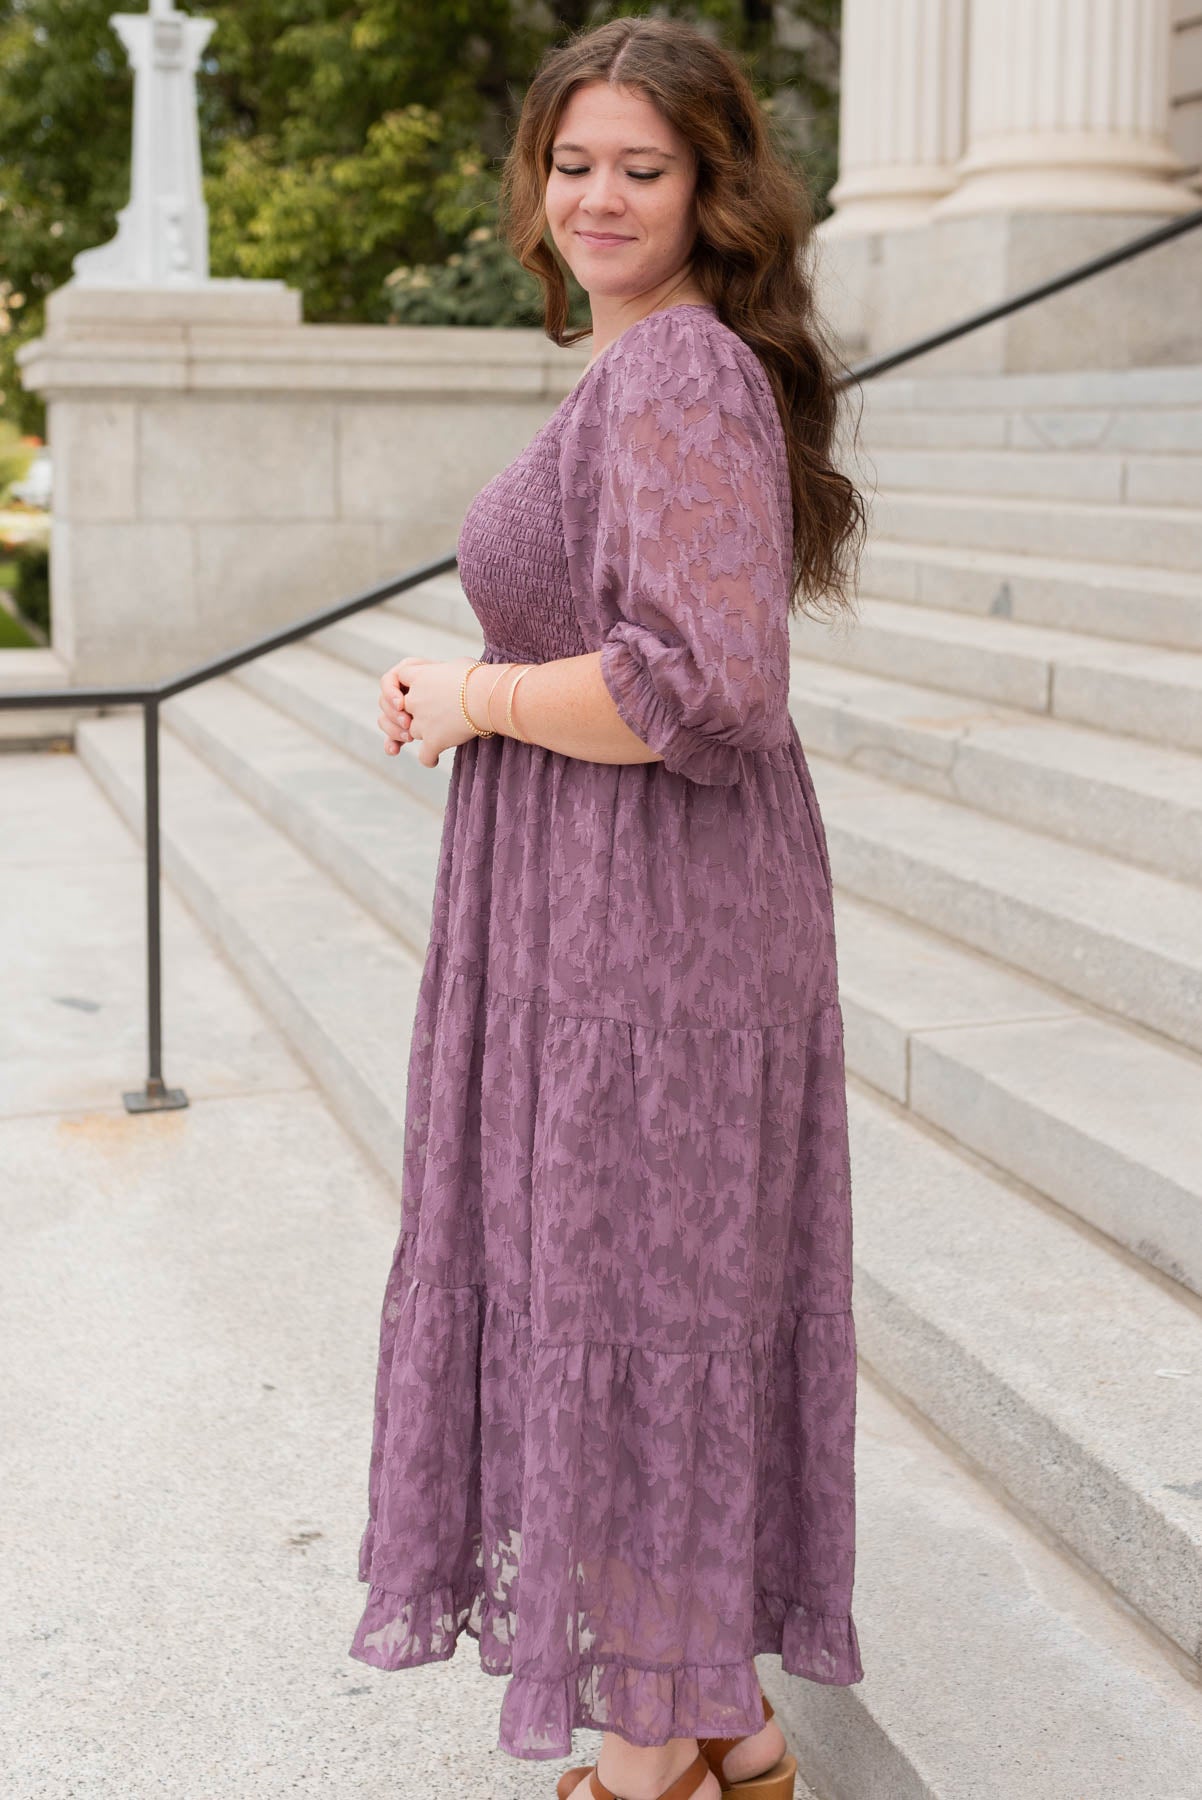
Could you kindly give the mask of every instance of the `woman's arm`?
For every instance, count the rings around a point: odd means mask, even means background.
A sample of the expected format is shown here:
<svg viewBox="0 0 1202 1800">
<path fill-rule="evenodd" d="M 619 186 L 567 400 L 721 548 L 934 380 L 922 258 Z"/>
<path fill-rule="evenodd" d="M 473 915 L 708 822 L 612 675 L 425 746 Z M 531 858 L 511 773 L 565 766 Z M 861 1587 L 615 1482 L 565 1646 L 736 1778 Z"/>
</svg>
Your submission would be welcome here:
<svg viewBox="0 0 1202 1800">
<path fill-rule="evenodd" d="M 753 755 L 782 746 L 789 740 L 791 498 L 780 419 L 765 377 L 754 379 L 748 354 L 732 349 L 729 332 L 697 312 L 665 309 L 629 328 L 629 353 L 605 363 L 579 414 L 567 417 L 559 450 L 565 553 L 584 643 L 599 646 L 603 681 L 628 729 L 659 756 L 668 771 L 705 785 L 731 785 L 746 778 Z M 531 674 L 517 688 L 515 712 L 519 710 Z"/>
<path fill-rule="evenodd" d="M 379 725 L 386 737 L 385 752 L 395 754 L 410 740 L 419 744 L 419 760 L 432 767 L 441 753 L 473 737 L 459 695 L 466 674 L 465 696 L 470 717 L 482 731 L 492 726 L 498 734 L 519 737 L 563 754 L 606 763 L 654 762 L 662 759 L 623 721 L 601 675 L 601 651 L 533 664 L 482 664 L 472 669 L 470 658 L 440 661 L 418 657 L 404 658 L 381 677 Z M 506 709 L 515 684 L 512 731 Z"/>
<path fill-rule="evenodd" d="M 605 763 L 634 763 L 660 761 L 662 756 L 638 738 L 621 717 L 601 675 L 601 651 L 527 665 L 511 665 L 498 681 L 490 664 L 474 670 L 468 679 L 467 698 L 469 712 L 478 725 L 492 724 L 499 734 L 518 735 L 558 753 Z M 517 732 L 510 732 L 507 709 L 511 691 L 513 695 L 512 713 Z M 483 709 L 488 702 L 487 720 Z"/>
<path fill-rule="evenodd" d="M 743 778 L 746 754 L 781 746 L 789 735 L 791 501 L 773 400 L 714 344 L 699 320 L 664 311 L 640 323 L 630 357 L 610 368 L 605 393 L 593 396 L 597 412 L 566 428 L 560 449 L 565 545 L 585 642 L 601 642 L 598 651 L 515 668 L 406 658 L 397 666 L 414 713 L 420 761 L 433 764 L 441 751 L 472 736 L 459 693 L 467 675 L 466 703 L 474 724 L 583 759 L 620 764 L 655 762 L 702 784 L 728 785 Z M 512 693 L 514 727 L 505 712 Z"/>
</svg>

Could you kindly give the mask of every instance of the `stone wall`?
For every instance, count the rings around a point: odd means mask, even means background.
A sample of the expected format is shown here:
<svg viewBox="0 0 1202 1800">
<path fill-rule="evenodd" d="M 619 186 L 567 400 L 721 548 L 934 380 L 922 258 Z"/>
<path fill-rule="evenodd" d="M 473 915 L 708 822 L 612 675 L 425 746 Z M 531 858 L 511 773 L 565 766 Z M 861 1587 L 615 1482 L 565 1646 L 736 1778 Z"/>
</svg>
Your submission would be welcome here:
<svg viewBox="0 0 1202 1800">
<path fill-rule="evenodd" d="M 459 526 L 472 496 L 528 442 L 586 366 L 591 341 L 560 351 L 540 330 L 302 324 L 299 294 L 279 283 L 229 281 L 181 290 L 66 286 L 49 297 L 46 334 L 21 352 L 23 380 L 46 396 L 56 478 L 51 555 L 52 641 L 76 682 L 160 677 L 455 549 Z"/>
</svg>

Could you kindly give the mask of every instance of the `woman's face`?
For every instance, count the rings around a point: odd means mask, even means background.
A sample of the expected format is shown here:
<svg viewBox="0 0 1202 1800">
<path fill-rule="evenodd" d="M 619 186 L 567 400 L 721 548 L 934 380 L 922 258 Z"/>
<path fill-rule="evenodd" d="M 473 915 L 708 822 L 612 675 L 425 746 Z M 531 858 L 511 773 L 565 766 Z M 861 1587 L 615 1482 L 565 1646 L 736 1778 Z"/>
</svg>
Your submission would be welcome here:
<svg viewBox="0 0 1202 1800">
<path fill-rule="evenodd" d="M 694 198 L 696 164 L 691 146 L 642 94 L 597 80 L 575 90 L 563 111 L 553 141 L 545 204 L 552 241 L 584 290 L 592 297 L 634 298 L 664 285 L 687 269 L 696 233 Z"/>
</svg>

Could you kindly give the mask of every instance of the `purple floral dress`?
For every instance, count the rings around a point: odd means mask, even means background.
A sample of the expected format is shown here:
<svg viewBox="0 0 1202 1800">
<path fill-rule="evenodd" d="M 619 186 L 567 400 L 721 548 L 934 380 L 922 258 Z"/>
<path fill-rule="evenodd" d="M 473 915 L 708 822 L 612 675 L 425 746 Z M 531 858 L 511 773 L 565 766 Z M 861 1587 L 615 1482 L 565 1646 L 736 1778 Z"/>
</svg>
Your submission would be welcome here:
<svg viewBox="0 0 1202 1800">
<path fill-rule="evenodd" d="M 596 651 L 618 713 L 663 760 L 618 765 L 573 757 L 500 734 L 455 749 L 428 947 L 411 1040 L 399 1236 L 384 1295 L 361 1580 L 370 1587 L 350 1656 L 389 1671 L 450 1657 L 466 1629 L 487 1672 L 506 1676 L 498 1748 L 528 1760 L 571 1755 L 573 1727 L 614 1730 L 633 1743 L 752 1733 L 763 1722 L 755 1655 L 778 1652 L 788 1673 L 843 1686 L 863 1677 L 853 1617 L 855 1345 L 845 1077 L 828 851 L 806 761 L 788 709 L 791 501 L 781 420 L 760 360 L 708 305 L 678 304 L 647 315 L 610 342 L 519 456 L 475 496 L 458 539 L 460 578 L 485 635 L 485 660 L 538 662 Z"/>
</svg>

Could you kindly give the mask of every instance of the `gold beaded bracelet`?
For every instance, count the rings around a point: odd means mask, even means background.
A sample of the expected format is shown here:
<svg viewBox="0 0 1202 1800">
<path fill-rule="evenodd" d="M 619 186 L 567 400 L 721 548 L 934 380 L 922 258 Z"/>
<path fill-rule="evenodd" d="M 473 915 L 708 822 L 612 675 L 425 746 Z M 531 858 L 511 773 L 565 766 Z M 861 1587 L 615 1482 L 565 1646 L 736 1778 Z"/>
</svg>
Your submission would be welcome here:
<svg viewBox="0 0 1202 1800">
<path fill-rule="evenodd" d="M 464 675 L 460 692 L 461 705 L 466 721 L 478 737 L 487 737 L 498 734 L 496 728 L 481 729 L 471 717 L 466 704 L 466 693 L 467 679 L 475 668 L 486 666 L 482 659 L 473 663 Z M 531 742 L 517 727 L 513 717 L 513 695 L 522 677 L 533 664 L 523 665 L 510 687 L 507 705 L 507 722 L 510 733 L 522 742 Z M 491 688 L 486 708 L 486 717 L 491 718 L 491 702 L 493 693 L 506 673 L 514 667 L 514 663 L 507 663 Z"/>
<path fill-rule="evenodd" d="M 471 667 L 465 672 L 461 686 L 461 705 L 465 718 L 472 729 L 478 737 L 486 737 L 497 734 L 495 728 L 484 730 L 477 726 L 468 711 L 466 700 L 466 689 L 468 677 L 477 668 L 485 665 L 482 659 L 472 663 Z"/>
</svg>

